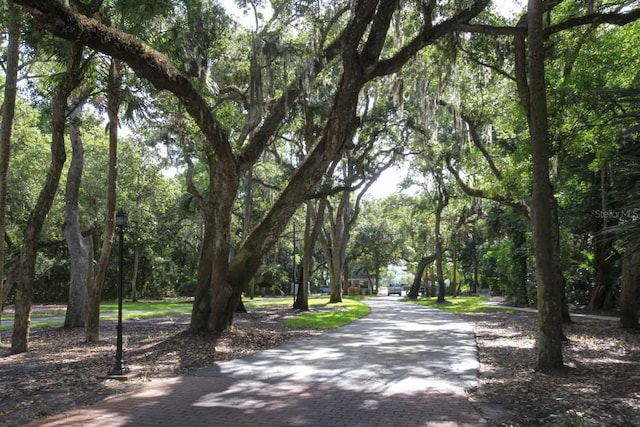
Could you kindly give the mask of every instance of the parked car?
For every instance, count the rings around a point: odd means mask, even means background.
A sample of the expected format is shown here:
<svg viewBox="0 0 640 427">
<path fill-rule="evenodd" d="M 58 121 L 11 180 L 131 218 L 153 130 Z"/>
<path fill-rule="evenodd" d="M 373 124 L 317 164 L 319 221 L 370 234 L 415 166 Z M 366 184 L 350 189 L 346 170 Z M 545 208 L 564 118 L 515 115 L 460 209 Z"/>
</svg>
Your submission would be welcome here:
<svg viewBox="0 0 640 427">
<path fill-rule="evenodd" d="M 330 293 L 330 288 L 327 286 L 322 286 L 318 288 L 318 293 L 322 294 L 326 294 Z"/>
<path fill-rule="evenodd" d="M 402 295 L 402 290 L 403 288 L 401 284 L 395 283 L 393 283 L 388 285 L 388 295 L 396 294 L 400 296 Z"/>
</svg>

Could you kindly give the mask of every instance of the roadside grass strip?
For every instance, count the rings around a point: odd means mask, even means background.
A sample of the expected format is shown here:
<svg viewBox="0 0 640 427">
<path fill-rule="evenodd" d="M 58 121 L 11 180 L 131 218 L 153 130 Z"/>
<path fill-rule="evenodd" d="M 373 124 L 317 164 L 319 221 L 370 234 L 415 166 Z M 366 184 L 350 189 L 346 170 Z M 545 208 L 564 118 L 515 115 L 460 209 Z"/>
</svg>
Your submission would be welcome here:
<svg viewBox="0 0 640 427">
<path fill-rule="evenodd" d="M 311 310 L 284 320 L 285 326 L 296 328 L 334 329 L 348 324 L 370 313 L 370 308 L 362 302 L 363 297 L 344 297 L 342 303 L 329 304 L 328 297 L 311 297 L 308 302 Z M 123 319 L 139 319 L 164 316 L 174 314 L 189 314 L 192 310 L 193 300 L 165 300 L 161 301 L 123 302 Z M 31 327 L 48 327 L 63 326 L 64 311 L 55 313 L 39 314 L 33 314 Z M 292 305 L 293 301 L 289 299 L 272 300 L 268 298 L 244 301 L 246 308 L 274 305 Z M 117 314 L 118 306 L 117 302 L 108 302 L 101 304 L 101 320 L 113 321 L 117 320 Z M 4 331 L 12 329 L 11 326 L 1 325 L 0 330 Z M 13 320 L 11 316 L 3 316 L 2 322 Z M 46 321 L 47 317 L 53 320 Z"/>
<path fill-rule="evenodd" d="M 317 311 L 306 312 L 295 317 L 289 318 L 284 321 L 285 326 L 295 328 L 332 329 L 338 328 L 344 326 L 369 314 L 371 310 L 370 307 L 363 303 L 360 298 L 344 298 L 342 303 L 329 304 L 328 301 L 323 304 L 313 305 L 321 309 Z M 325 307 L 330 310 L 324 310 Z"/>
<path fill-rule="evenodd" d="M 417 301 L 409 301 L 409 302 L 424 306 L 440 309 L 455 314 L 484 313 L 496 312 L 511 313 L 513 310 L 501 307 L 486 305 L 485 303 L 489 301 L 489 298 L 485 297 L 469 296 L 460 296 L 456 297 L 446 297 L 444 303 L 438 303 L 436 297 L 432 297 L 420 299 Z"/>
</svg>

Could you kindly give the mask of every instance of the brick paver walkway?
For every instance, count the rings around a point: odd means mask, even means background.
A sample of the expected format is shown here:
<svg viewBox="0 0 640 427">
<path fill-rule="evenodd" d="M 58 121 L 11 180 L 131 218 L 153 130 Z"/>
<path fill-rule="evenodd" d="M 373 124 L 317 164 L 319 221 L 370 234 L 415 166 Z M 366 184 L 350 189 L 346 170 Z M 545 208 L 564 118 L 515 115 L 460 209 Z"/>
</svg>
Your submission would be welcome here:
<svg viewBox="0 0 640 427">
<path fill-rule="evenodd" d="M 34 426 L 181 426 L 265 427 L 296 426 L 312 427 L 365 426 L 480 426 L 486 423 L 467 400 L 465 389 L 476 385 L 477 367 L 476 347 L 471 327 L 457 317 L 440 311 L 400 303 L 391 299 L 371 299 L 372 314 L 346 327 L 237 360 L 220 363 L 193 376 L 154 381 L 151 385 L 139 390 L 108 399 L 92 406 L 67 412 L 29 425 Z"/>
</svg>

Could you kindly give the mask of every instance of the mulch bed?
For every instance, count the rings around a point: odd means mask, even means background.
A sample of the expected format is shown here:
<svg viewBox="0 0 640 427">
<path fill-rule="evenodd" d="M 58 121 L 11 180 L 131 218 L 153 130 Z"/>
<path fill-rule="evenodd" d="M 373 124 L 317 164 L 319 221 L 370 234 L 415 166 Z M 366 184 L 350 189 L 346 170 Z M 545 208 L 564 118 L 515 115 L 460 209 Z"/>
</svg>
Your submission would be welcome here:
<svg viewBox="0 0 640 427">
<path fill-rule="evenodd" d="M 563 426 L 640 426 L 640 336 L 637 332 L 620 329 L 616 322 L 576 318 L 573 324 L 565 326 L 564 332 L 568 340 L 564 346 L 563 355 L 566 368 L 552 375 L 536 372 L 533 368 L 536 362 L 535 339 L 537 328 L 537 315 L 533 313 L 505 313 L 465 315 L 467 319 L 474 323 L 478 346 L 480 365 L 479 388 L 470 395 L 471 401 L 497 425 L 520 426 L 544 425 Z"/>
<path fill-rule="evenodd" d="M 58 328 L 37 328 L 32 331 L 30 352 L 16 355 L 9 355 L 9 332 L 3 332 L 0 347 L 0 426 L 17 426 L 34 419 L 48 416 L 143 386 L 155 378 L 183 375 L 212 365 L 214 361 L 229 360 L 321 332 L 305 329 L 290 329 L 283 326 L 283 319 L 296 314 L 287 306 L 253 307 L 248 314 L 238 313 L 234 328 L 218 337 L 187 332 L 189 314 L 125 322 L 125 361 L 131 369 L 144 373 L 141 377 L 126 382 L 98 380 L 97 376 L 106 374 L 113 366 L 115 351 L 115 322 L 103 322 L 101 326 L 101 342 L 85 344 L 83 331 Z M 617 328 L 616 323 L 581 319 L 564 329 L 569 340 L 565 346 L 564 356 L 567 369 L 555 375 L 534 372 L 536 314 L 518 312 L 465 315 L 475 325 L 480 361 L 479 387 L 469 393 L 470 399 L 489 421 L 491 425 L 516 426 L 547 425 L 570 426 L 623 426 L 640 425 L 640 335 Z"/>
</svg>

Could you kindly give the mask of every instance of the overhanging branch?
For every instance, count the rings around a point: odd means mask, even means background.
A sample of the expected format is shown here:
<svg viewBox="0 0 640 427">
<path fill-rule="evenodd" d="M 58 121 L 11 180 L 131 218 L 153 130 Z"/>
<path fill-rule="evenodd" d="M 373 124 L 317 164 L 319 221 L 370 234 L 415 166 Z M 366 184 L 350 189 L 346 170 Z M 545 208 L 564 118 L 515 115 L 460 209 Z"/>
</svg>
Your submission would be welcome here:
<svg viewBox="0 0 640 427">
<path fill-rule="evenodd" d="M 64 7 L 61 2 L 46 0 L 11 0 L 12 2 L 22 6 L 31 14 L 39 27 L 56 36 L 71 41 L 81 41 L 84 45 L 103 53 L 126 62 L 138 76 L 147 80 L 159 90 L 166 90 L 172 93 L 180 100 L 206 137 L 221 163 L 228 167 L 236 164 L 235 159 L 228 141 L 228 134 L 212 113 L 210 107 L 204 98 L 196 89 L 189 79 L 176 68 L 165 55 L 153 49 L 134 36 L 103 24 L 93 19 Z"/>
</svg>

